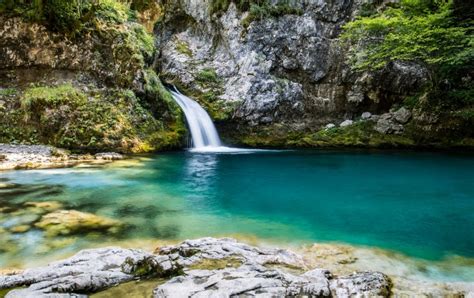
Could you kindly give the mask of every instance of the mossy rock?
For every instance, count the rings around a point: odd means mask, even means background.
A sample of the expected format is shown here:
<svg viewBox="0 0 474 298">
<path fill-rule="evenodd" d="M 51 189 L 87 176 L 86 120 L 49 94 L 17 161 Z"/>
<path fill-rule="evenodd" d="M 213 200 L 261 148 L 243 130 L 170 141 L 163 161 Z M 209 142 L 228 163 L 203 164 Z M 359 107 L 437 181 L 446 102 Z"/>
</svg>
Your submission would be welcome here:
<svg viewBox="0 0 474 298">
<path fill-rule="evenodd" d="M 124 89 L 98 89 L 77 87 L 69 83 L 53 86 L 32 86 L 25 89 L 15 98 L 5 99 L 7 107 L 4 111 L 0 110 L 0 142 L 10 143 L 20 141 L 30 143 L 41 143 L 71 149 L 103 151 L 146 152 L 180 147 L 185 133 L 184 123 L 181 117 L 181 113 L 171 100 L 166 97 L 160 80 L 147 75 L 146 90 L 150 97 L 154 98 L 154 102 L 150 103 L 144 102 L 130 90 Z"/>
<path fill-rule="evenodd" d="M 123 228 L 123 224 L 119 221 L 108 218 L 95 215 L 91 213 L 81 212 L 74 210 L 60 210 L 44 215 L 40 221 L 35 224 L 35 227 L 45 230 L 47 236 L 67 235 L 78 234 L 93 232 L 97 232 L 117 234 Z"/>
<path fill-rule="evenodd" d="M 197 262 L 194 263 L 187 268 L 190 270 L 219 270 L 227 268 L 236 268 L 240 267 L 243 263 L 242 259 L 237 257 L 226 257 L 228 258 L 214 259 L 202 259 Z"/>
</svg>

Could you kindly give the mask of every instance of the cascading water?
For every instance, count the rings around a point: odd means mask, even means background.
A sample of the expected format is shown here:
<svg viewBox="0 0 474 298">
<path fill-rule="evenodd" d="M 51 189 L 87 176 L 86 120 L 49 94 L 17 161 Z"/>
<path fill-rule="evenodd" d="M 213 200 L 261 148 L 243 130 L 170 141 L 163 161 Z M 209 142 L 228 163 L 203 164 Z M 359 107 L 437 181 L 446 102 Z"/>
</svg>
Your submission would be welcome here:
<svg viewBox="0 0 474 298">
<path fill-rule="evenodd" d="M 221 147 L 221 142 L 215 127 L 210 117 L 204 109 L 196 102 L 177 91 L 170 91 L 175 100 L 184 112 L 192 137 L 193 148 L 216 147 Z"/>
<path fill-rule="evenodd" d="M 234 148 L 222 146 L 218 133 L 208 113 L 195 101 L 179 92 L 175 87 L 174 90 L 169 90 L 175 100 L 184 112 L 192 138 L 192 146 L 191 151 L 196 152 L 216 152 L 241 153 L 259 151 L 258 149 L 246 149 Z"/>
</svg>

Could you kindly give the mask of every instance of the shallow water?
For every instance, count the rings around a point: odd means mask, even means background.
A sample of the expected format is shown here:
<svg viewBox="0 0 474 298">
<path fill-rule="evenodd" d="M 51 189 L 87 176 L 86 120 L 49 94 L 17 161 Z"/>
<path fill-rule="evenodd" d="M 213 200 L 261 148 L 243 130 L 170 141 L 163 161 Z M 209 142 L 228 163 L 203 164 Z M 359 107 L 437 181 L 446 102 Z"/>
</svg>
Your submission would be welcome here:
<svg viewBox="0 0 474 298">
<path fill-rule="evenodd" d="M 38 258 L 70 253 L 78 249 L 110 241 L 154 238 L 177 239 L 242 234 L 284 243 L 337 242 L 387 249 L 414 257 L 436 262 L 456 255 L 468 260 L 466 265 L 456 257 L 456 261 L 462 268 L 462 273 L 448 272 L 449 280 L 474 280 L 474 271 L 471 260 L 474 256 L 474 154 L 462 154 L 395 152 L 272 151 L 257 151 L 244 154 L 214 154 L 183 152 L 162 154 L 146 158 L 115 163 L 104 167 L 82 167 L 63 169 L 0 172 L 0 178 L 5 182 L 22 184 L 15 192 L 0 191 L 0 200 L 18 204 L 27 201 L 62 201 L 69 208 L 119 219 L 131 227 L 117 239 L 94 235 L 57 240 L 67 242 L 54 245 L 43 239 L 39 229 L 14 235 L 18 250 L 0 255 L 0 265 L 24 265 Z"/>
</svg>

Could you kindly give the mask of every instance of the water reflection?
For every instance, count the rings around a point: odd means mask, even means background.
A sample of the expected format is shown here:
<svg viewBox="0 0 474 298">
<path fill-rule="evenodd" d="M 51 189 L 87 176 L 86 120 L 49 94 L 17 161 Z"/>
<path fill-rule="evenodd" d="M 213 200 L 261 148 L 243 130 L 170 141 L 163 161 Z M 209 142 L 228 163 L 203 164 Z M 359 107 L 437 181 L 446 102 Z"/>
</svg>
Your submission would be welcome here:
<svg viewBox="0 0 474 298">
<path fill-rule="evenodd" d="M 188 186 L 188 189 L 192 191 L 193 196 L 196 195 L 200 197 L 209 195 L 215 186 L 216 178 L 216 174 L 219 162 L 218 155 L 212 154 L 190 154 L 186 161 L 185 168 L 185 181 Z"/>
</svg>

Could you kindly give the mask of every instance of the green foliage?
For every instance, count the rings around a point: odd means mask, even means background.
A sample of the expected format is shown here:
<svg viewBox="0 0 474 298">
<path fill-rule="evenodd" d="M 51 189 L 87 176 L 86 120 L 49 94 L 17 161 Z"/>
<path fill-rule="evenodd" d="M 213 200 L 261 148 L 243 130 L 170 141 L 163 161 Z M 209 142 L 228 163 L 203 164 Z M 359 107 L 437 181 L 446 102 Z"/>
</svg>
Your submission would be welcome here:
<svg viewBox="0 0 474 298">
<path fill-rule="evenodd" d="M 275 17 L 287 14 L 302 14 L 301 10 L 291 7 L 288 0 L 281 0 L 274 4 L 272 4 L 270 0 L 211 0 L 210 5 L 210 13 L 215 15 L 215 13 L 219 14 L 227 10 L 231 2 L 234 2 L 236 5 L 238 10 L 243 11 L 248 11 L 249 13 L 246 19 L 243 20 L 243 25 L 247 27 L 250 23 L 256 20 L 259 20 L 270 17 Z"/>
<path fill-rule="evenodd" d="M 248 16 L 242 21 L 242 25 L 247 28 L 253 21 L 262 20 L 266 18 L 274 17 L 278 17 L 284 15 L 290 14 L 301 15 L 302 11 L 300 9 L 296 9 L 290 6 L 288 3 L 280 1 L 278 4 L 274 5 L 267 1 L 259 1 L 258 3 L 254 3 L 250 4 Z"/>
<path fill-rule="evenodd" d="M 30 111 L 35 110 L 35 107 L 39 106 L 44 107 L 42 106 L 56 107 L 66 102 L 70 103 L 74 103 L 74 107 L 79 104 L 84 104 L 87 100 L 83 94 L 78 92 L 71 84 L 65 84 L 55 87 L 32 87 L 27 89 L 23 94 L 20 100 L 20 104 L 21 108 L 25 111 Z"/>
<path fill-rule="evenodd" d="M 205 87 L 209 85 L 213 85 L 221 83 L 220 82 L 214 69 L 208 68 L 206 68 L 202 70 L 196 75 L 196 79 L 198 83 Z"/>
<path fill-rule="evenodd" d="M 139 11 L 143 11 L 148 9 L 152 7 L 156 1 L 157 0 L 132 0 L 130 6 L 131 9 L 134 10 Z"/>
<path fill-rule="evenodd" d="M 176 50 L 180 53 L 185 55 L 189 57 L 192 57 L 193 54 L 187 43 L 187 42 L 180 40 L 179 39 L 176 43 Z"/>
<path fill-rule="evenodd" d="M 357 69 L 363 70 L 370 69 L 379 69 L 385 66 L 388 62 L 397 60 L 412 61 L 419 61 L 433 66 L 444 67 L 454 67 L 461 66 L 467 63 L 472 64 L 474 56 L 474 42 L 472 32 L 472 23 L 458 23 L 454 21 L 452 13 L 452 0 L 444 0 L 430 1 L 424 0 L 402 0 L 398 7 L 390 7 L 381 13 L 367 17 L 361 17 L 356 20 L 345 25 L 345 32 L 341 37 L 359 45 L 353 48 L 353 66 Z"/>
<path fill-rule="evenodd" d="M 18 91 L 14 88 L 0 88 L 0 96 L 8 96 L 15 95 L 17 92 Z"/>
<path fill-rule="evenodd" d="M 32 86 L 19 93 L 17 98 L 0 97 L 5 103 L 4 109 L 0 109 L 0 142 L 12 142 L 41 143 L 72 149 L 104 150 L 111 149 L 129 152 L 143 152 L 178 147 L 181 143 L 184 132 L 178 122 L 169 124 L 153 116 L 144 106 L 131 90 L 110 88 L 106 90 L 90 88 L 86 91 L 69 84 L 64 84 L 57 86 Z"/>
<path fill-rule="evenodd" d="M 118 0 L 22 0 L 18 1 L 12 0 L 0 0 L 0 13 L 5 13 L 14 16 L 20 16 L 27 20 L 42 23 L 47 26 L 52 30 L 70 33 L 78 33 L 83 29 L 91 26 L 93 22 L 98 20 L 106 22 L 120 24 L 127 21 L 130 15 L 129 5 L 126 1 L 122 2 Z"/>
</svg>

